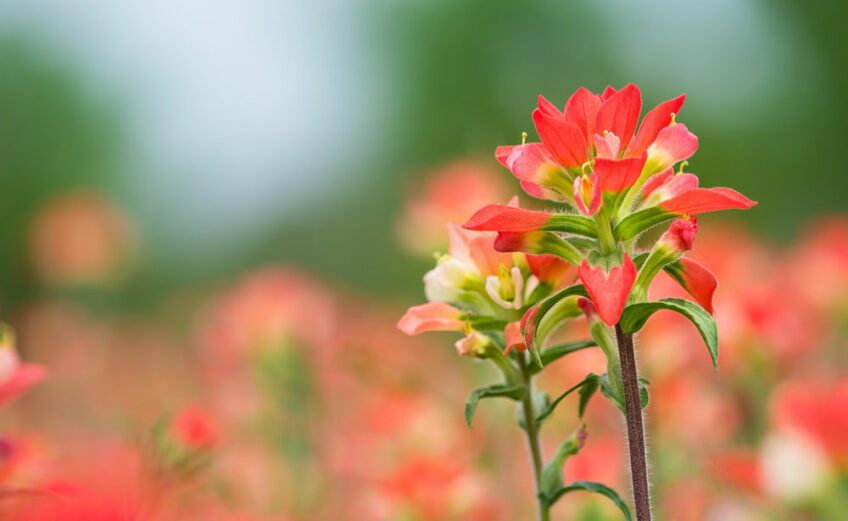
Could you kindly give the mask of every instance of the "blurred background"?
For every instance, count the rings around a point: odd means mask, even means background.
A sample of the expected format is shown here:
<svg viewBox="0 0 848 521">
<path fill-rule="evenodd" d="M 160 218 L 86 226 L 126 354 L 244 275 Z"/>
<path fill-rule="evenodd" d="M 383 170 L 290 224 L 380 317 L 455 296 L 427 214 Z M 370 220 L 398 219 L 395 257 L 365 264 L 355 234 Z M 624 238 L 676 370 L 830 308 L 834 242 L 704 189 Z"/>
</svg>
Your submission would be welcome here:
<svg viewBox="0 0 848 521">
<path fill-rule="evenodd" d="M 496 145 L 517 143 L 523 130 L 535 136 L 530 115 L 539 93 L 561 106 L 580 85 L 595 91 L 632 82 L 641 88 L 646 109 L 683 92 L 688 96 L 680 120 L 699 136 L 701 146 L 688 167 L 708 186 L 731 186 L 760 203 L 752 211 L 702 219 L 702 230 L 714 226 L 730 253 L 757 251 L 740 264 L 760 272 L 756 287 L 785 278 L 812 240 L 825 249 L 845 239 L 839 215 L 847 211 L 848 177 L 839 155 L 848 136 L 846 4 L 821 1 L 498 2 L 490 0 L 272 2 L 6 0 L 0 4 L 0 318 L 18 329 L 21 358 L 46 365 L 52 376 L 4 414 L 13 430 L 49 440 L 60 436 L 78 443 L 90 433 L 128 433 L 177 411 L 181 402 L 222 403 L 206 390 L 209 374 L 194 375 L 191 368 L 208 359 L 203 340 L 217 331 L 216 316 L 297 315 L 304 309 L 339 317 L 326 330 L 345 326 L 348 347 L 369 342 L 363 325 L 377 320 L 388 333 L 405 307 L 423 300 L 421 277 L 433 260 L 404 235 L 408 199 L 424 194 L 426 178 L 451 168 L 483 170 L 504 198 L 520 190 L 510 174 L 492 159 Z M 750 367 L 770 371 L 763 381 L 732 377 L 736 390 L 765 386 L 739 402 L 761 413 L 785 374 L 779 368 L 813 352 L 834 381 L 845 375 L 845 295 L 838 292 L 824 319 L 820 307 L 801 312 L 787 304 L 786 316 L 751 319 L 759 325 L 775 323 L 777 343 L 788 320 L 816 322 L 816 334 L 786 348 L 791 357 L 772 364 L 758 354 Z M 459 406 L 481 371 L 461 369 L 447 338 L 436 337 L 419 350 L 434 358 L 447 383 L 416 373 L 423 382 L 410 401 L 444 400 L 435 414 L 449 415 L 452 439 L 466 438 Z M 758 517 L 763 495 L 726 508 L 710 519 L 837 519 L 844 504 L 797 508 L 785 517 Z M 309 459 L 311 434 L 301 431 L 280 449 L 290 466 L 336 467 Z M 752 413 L 760 425 L 720 435 L 721 446 L 759 447 L 769 420 Z M 315 507 L 288 502 L 286 494 L 247 511 L 259 516 L 296 518 Z M 311 380 L 291 377 L 280 406 L 293 411 L 292 396 L 310 396 Z M 835 289 L 844 289 L 844 251 L 839 249 L 827 272 Z M 275 419 L 292 432 L 312 419 L 308 402 L 303 411 Z M 260 293 L 233 313 L 218 310 L 220 301 Z M 233 491 L 222 494 L 230 512 L 252 503 Z M 512 447 L 512 425 L 484 443 Z M 298 357 L 262 363 L 298 373 Z M 704 519 L 704 510 L 674 510 L 677 520 Z M 490 479 L 503 458 L 475 463 Z M 724 291 L 753 291 L 742 275 Z M 320 496 L 321 485 L 307 480 L 305 497 Z M 346 504 L 328 512 L 357 519 Z M 372 513 L 362 519 L 420 519 Z M 259 448 L 237 461 L 262 461 Z M 526 512 L 519 500 L 503 512 Z M 834 229 L 832 242 L 814 233 Z M 592 510 L 586 519 L 603 519 L 603 511 Z M 703 486 L 694 479 L 685 495 Z M 761 302 L 787 299 L 785 292 Z"/>
</svg>

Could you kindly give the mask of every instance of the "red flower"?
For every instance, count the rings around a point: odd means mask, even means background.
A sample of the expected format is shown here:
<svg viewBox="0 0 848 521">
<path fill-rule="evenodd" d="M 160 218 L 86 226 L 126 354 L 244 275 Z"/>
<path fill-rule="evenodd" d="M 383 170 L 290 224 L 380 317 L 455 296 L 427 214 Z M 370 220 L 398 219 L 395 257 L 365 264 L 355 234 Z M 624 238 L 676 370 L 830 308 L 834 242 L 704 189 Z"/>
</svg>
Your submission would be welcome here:
<svg viewBox="0 0 848 521">
<path fill-rule="evenodd" d="M 580 175 L 584 164 L 593 159 L 603 159 L 612 163 L 601 164 L 600 180 L 603 190 L 618 192 L 636 183 L 647 162 L 651 171 L 659 171 L 666 165 L 690 157 L 697 147 L 697 138 L 682 125 L 674 125 L 674 116 L 683 105 L 685 94 L 663 103 L 647 113 L 635 136 L 642 105 L 641 95 L 636 85 L 630 84 L 618 91 L 609 86 L 600 96 L 584 88 L 579 89 L 568 99 L 562 112 L 541 95 L 532 117 L 542 143 L 530 143 L 512 147 L 498 147 L 496 157 L 522 181 L 522 186 L 531 196 L 561 201 L 568 199 L 571 175 Z"/>
<path fill-rule="evenodd" d="M 600 266 L 591 267 L 585 258 L 578 269 L 579 276 L 597 309 L 600 317 L 606 324 L 613 325 L 617 323 L 636 278 L 637 270 L 631 258 L 625 253 L 622 265 L 611 268 L 608 273 Z"/>
</svg>

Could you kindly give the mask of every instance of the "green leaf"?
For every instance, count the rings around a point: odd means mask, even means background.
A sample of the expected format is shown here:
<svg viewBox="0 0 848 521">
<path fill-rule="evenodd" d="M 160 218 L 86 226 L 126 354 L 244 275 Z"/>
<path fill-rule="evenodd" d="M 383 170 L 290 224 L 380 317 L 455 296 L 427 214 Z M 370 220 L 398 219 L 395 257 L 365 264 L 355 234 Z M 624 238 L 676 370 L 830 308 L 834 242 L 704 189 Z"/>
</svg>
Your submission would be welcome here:
<svg viewBox="0 0 848 521">
<path fill-rule="evenodd" d="M 555 293 L 543 301 L 538 306 L 538 310 L 533 321 L 533 336 L 530 349 L 536 362 L 539 367 L 543 367 L 544 365 L 541 359 L 537 343 L 536 335 L 538 331 L 540 322 L 544 317 L 557 303 L 570 296 L 581 296 L 588 297 L 588 294 L 582 284 L 576 284 L 565 288 Z"/>
<path fill-rule="evenodd" d="M 546 225 L 541 228 L 541 230 L 559 232 L 571 233 L 587 237 L 594 238 L 598 236 L 597 226 L 594 220 L 581 215 L 567 214 L 554 214 L 549 219 Z"/>
<path fill-rule="evenodd" d="M 634 521 L 629 508 L 617 492 L 611 488 L 600 483 L 589 481 L 574 482 L 567 486 L 560 488 L 552 494 L 544 496 L 540 493 L 540 497 L 548 506 L 552 506 L 560 497 L 571 492 L 578 491 L 585 491 L 603 495 L 610 499 L 619 509 L 623 513 L 625 521 Z"/>
<path fill-rule="evenodd" d="M 660 206 L 653 206 L 633 213 L 624 218 L 616 227 L 614 231 L 615 238 L 622 241 L 626 241 L 631 239 L 640 233 L 655 225 L 672 218 L 676 215 L 666 210 Z"/>
<path fill-rule="evenodd" d="M 579 250 L 583 252 L 587 252 L 592 249 L 596 247 L 596 241 L 589 239 L 578 237 L 572 236 L 565 239 L 566 241 Z"/>
<path fill-rule="evenodd" d="M 574 352 L 593 347 L 597 347 L 597 343 L 592 339 L 583 340 L 563 343 L 551 346 L 542 350 L 540 356 L 543 366 L 546 366 L 564 356 Z M 534 365 L 529 368 L 530 374 L 535 374 L 541 371 L 542 367 Z"/>
<path fill-rule="evenodd" d="M 597 391 L 600 385 L 600 377 L 597 375 L 591 374 L 584 380 L 585 384 L 580 389 L 579 394 L 578 417 L 582 419 L 585 413 L 585 410 L 589 402 Z M 592 377 L 590 381 L 589 377 Z"/>
<path fill-rule="evenodd" d="M 626 410 L 623 396 L 619 397 L 616 394 L 610 383 L 608 375 L 604 374 L 599 377 L 600 388 L 601 394 L 609 399 L 622 413 L 626 415 Z"/>
<path fill-rule="evenodd" d="M 527 389 L 523 386 L 511 386 L 503 384 L 498 384 L 490 386 L 476 389 L 471 393 L 466 401 L 465 408 L 465 418 L 469 427 L 472 427 L 472 420 L 478 404 L 480 400 L 485 398 L 500 397 L 510 398 L 514 400 L 520 400 L 523 396 Z"/>
<path fill-rule="evenodd" d="M 689 319 L 697 328 L 707 347 L 714 366 L 714 370 L 718 371 L 718 336 L 716 322 L 709 313 L 694 302 L 677 298 L 669 298 L 656 301 L 632 304 L 624 309 L 620 319 L 620 324 L 623 331 L 630 334 L 637 332 L 644 326 L 650 316 L 657 311 L 665 309 L 677 312 Z"/>
<path fill-rule="evenodd" d="M 541 477 L 540 490 L 540 495 L 553 495 L 563 486 L 563 469 L 565 462 L 569 457 L 577 454 L 581 447 L 581 438 L 585 439 L 585 425 L 583 425 L 566 439 L 557 449 L 550 462 L 543 468 Z"/>
<path fill-rule="evenodd" d="M 544 392 L 533 389 L 532 398 L 533 411 L 538 411 L 546 409 L 550 403 L 550 398 L 548 394 Z M 526 423 L 524 415 L 524 408 L 523 403 L 520 402 L 516 410 L 518 424 L 522 429 L 526 430 Z"/>
<path fill-rule="evenodd" d="M 580 382 L 564 392 L 552 402 L 544 409 L 539 412 L 536 418 L 537 423 L 540 423 L 547 419 L 554 411 L 561 401 L 573 392 L 586 386 L 594 386 L 595 391 L 599 384 L 600 377 L 594 373 L 590 373 Z M 586 403 L 591 396 L 584 398 L 582 390 L 579 412 L 579 416 L 582 418 Z M 590 391 L 593 395 L 594 390 Z"/>
<path fill-rule="evenodd" d="M 609 381 L 608 375 L 605 374 L 599 377 L 599 381 L 601 393 L 611 401 L 622 413 L 626 415 L 626 408 L 623 395 L 622 397 L 617 397 Z M 647 379 L 640 377 L 639 379 L 640 405 L 643 410 L 649 404 L 649 395 L 647 387 L 649 383 Z"/>
<path fill-rule="evenodd" d="M 639 377 L 639 381 L 640 403 L 642 409 L 648 406 L 649 400 L 649 395 L 647 387 L 649 383 L 649 381 L 643 377 Z"/>
</svg>

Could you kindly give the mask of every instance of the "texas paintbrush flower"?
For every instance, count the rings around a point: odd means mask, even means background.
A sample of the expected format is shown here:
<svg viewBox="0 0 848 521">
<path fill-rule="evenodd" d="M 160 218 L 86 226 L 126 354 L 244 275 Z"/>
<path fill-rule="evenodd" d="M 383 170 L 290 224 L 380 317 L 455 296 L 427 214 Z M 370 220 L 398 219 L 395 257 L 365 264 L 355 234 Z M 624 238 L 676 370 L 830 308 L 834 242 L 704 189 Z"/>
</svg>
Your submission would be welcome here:
<svg viewBox="0 0 848 521">
<path fill-rule="evenodd" d="M 521 209 L 515 200 L 506 205 L 492 203 L 479 209 L 462 226 L 450 225 L 451 249 L 423 279 L 430 304 L 411 308 L 398 325 L 409 334 L 431 329 L 461 330 L 468 336 L 457 345 L 461 353 L 493 360 L 503 372 L 504 383 L 473 391 L 465 410 L 469 422 L 479 399 L 496 396 L 520 401 L 520 424 L 527 432 L 537 486 L 539 519 L 549 519 L 549 507 L 568 491 L 582 489 L 606 494 L 627 510 L 614 491 L 599 484 L 563 486 L 561 468 L 571 449 L 561 448 L 544 470 L 538 439 L 538 428 L 559 403 L 531 391 L 531 377 L 552 361 L 584 347 L 600 346 L 608 360 L 606 375 L 591 374 L 562 395 L 580 389 L 579 417 L 598 388 L 626 415 L 637 521 L 651 519 L 641 408 L 647 404 L 647 386 L 637 375 L 632 338 L 656 310 L 676 311 L 692 321 L 705 341 L 715 366 L 718 353 L 716 325 L 712 317 L 712 297 L 718 283 L 708 269 L 683 255 L 693 247 L 698 227 L 696 215 L 721 210 L 750 208 L 757 203 L 729 188 L 700 188 L 698 177 L 674 166 L 694 156 L 699 140 L 677 117 L 684 101 L 683 95 L 659 104 L 639 122 L 642 105 L 640 90 L 631 84 L 619 90 L 609 87 L 600 95 L 581 88 L 568 99 L 561 111 L 541 95 L 531 117 L 541 141 L 528 143 L 524 132 L 521 145 L 498 147 L 494 156 L 520 180 L 521 187 L 532 197 L 557 202 L 556 211 Z M 585 314 L 592 339 L 570 344 L 546 345 L 546 341 L 560 324 Z M 664 269 L 696 300 L 670 299 L 648 301 L 648 290 L 657 274 Z M 533 266 L 535 258 L 559 259 L 559 266 L 575 267 L 580 280 L 546 276 Z M 661 238 L 651 241 L 643 232 L 673 220 Z"/>
</svg>

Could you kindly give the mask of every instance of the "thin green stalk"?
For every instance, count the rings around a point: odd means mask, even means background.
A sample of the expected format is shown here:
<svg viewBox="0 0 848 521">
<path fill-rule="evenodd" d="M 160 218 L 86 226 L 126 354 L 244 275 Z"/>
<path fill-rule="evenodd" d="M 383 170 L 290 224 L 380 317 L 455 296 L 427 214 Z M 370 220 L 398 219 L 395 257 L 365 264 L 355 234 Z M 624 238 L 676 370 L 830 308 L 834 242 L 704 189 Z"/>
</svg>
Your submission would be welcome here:
<svg viewBox="0 0 848 521">
<path fill-rule="evenodd" d="M 532 400 L 532 377 L 528 369 L 525 353 L 519 353 L 518 362 L 526 390 L 525 396 L 522 401 L 522 406 L 526 428 L 525 430 L 527 442 L 531 456 L 537 500 L 538 521 L 550 521 L 550 514 L 549 507 L 541 497 L 541 481 L 543 466 L 542 455 L 539 440 L 539 432 Z"/>
</svg>

